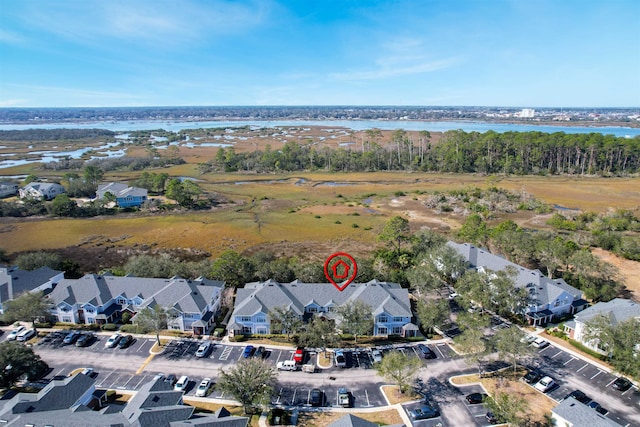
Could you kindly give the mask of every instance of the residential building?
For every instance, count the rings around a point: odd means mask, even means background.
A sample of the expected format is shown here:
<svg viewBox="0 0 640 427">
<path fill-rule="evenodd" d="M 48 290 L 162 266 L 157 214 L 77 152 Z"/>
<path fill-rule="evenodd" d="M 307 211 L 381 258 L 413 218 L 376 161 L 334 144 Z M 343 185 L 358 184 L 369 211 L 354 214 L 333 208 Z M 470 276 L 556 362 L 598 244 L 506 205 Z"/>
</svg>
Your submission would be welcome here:
<svg viewBox="0 0 640 427">
<path fill-rule="evenodd" d="M 461 244 L 449 241 L 447 244 L 463 257 L 470 267 L 485 273 L 492 271 L 501 271 L 511 267 L 517 272 L 515 279 L 515 286 L 519 288 L 525 288 L 529 291 L 530 301 L 529 306 L 525 309 L 524 316 L 530 325 L 544 325 L 552 320 L 576 313 L 587 307 L 589 303 L 584 299 L 583 292 L 569 285 L 562 279 L 550 279 L 538 270 L 531 270 L 511 262 L 502 257 L 467 243 Z"/>
<path fill-rule="evenodd" d="M 555 426 L 560 427 L 622 427 L 622 425 L 599 413 L 595 410 L 573 398 L 567 398 L 562 401 L 552 409 L 552 420 Z"/>
<path fill-rule="evenodd" d="M 0 198 L 2 198 L 16 195 L 18 194 L 19 186 L 18 184 L 11 182 L 0 182 Z"/>
<path fill-rule="evenodd" d="M 106 193 L 111 193 L 115 198 L 117 206 L 122 208 L 131 207 L 139 207 L 147 200 L 148 192 L 145 188 L 131 187 L 121 183 L 111 182 L 112 183 L 100 184 L 96 192 L 96 197 L 99 199 L 103 199 Z"/>
<path fill-rule="evenodd" d="M 0 267 L 0 314 L 3 314 L 3 304 L 17 297 L 24 292 L 33 292 L 42 291 L 46 293 L 50 291 L 58 282 L 64 278 L 64 272 L 54 270 L 48 267 L 42 267 L 35 270 L 29 271 L 22 270 L 17 267 Z"/>
<path fill-rule="evenodd" d="M 36 199 L 51 200 L 61 194 L 65 193 L 65 189 L 62 185 L 54 183 L 32 182 L 18 190 L 20 198 L 25 199 L 29 198 Z"/>
<path fill-rule="evenodd" d="M 247 427 L 249 418 L 233 416 L 223 407 L 211 415 L 194 414 L 195 407 L 183 404 L 183 392 L 174 391 L 172 385 L 159 379 L 145 383 L 126 404 L 106 403 L 106 390 L 95 389 L 95 380 L 83 374 L 79 374 L 60 380 L 54 380 L 37 393 L 18 393 L 13 398 L 0 401 L 0 426 L 21 426 L 82 427 L 86 426 L 157 427 L 217 426 L 234 427 Z"/>
<path fill-rule="evenodd" d="M 301 319 L 307 321 L 313 316 L 320 316 L 330 319 L 335 319 L 339 329 L 339 320 L 336 315 L 336 308 L 359 300 L 371 307 L 374 324 L 372 333 L 376 336 L 399 335 L 407 337 L 418 334 L 418 328 L 412 321 L 412 314 L 407 290 L 394 283 L 382 282 L 375 280 L 365 283 L 351 283 L 342 292 L 330 283 L 303 283 L 297 280 L 290 283 L 282 283 L 272 280 L 264 282 L 247 283 L 244 288 L 237 290 L 234 308 L 228 328 L 230 334 L 265 334 L 282 332 L 272 330 L 270 320 L 269 311 L 277 307 L 283 307 L 293 312 Z"/>
<path fill-rule="evenodd" d="M 606 351 L 598 347 L 598 339 L 587 339 L 585 335 L 587 329 L 586 324 L 590 321 L 599 316 L 603 316 L 609 320 L 611 325 L 614 326 L 629 319 L 636 318 L 640 327 L 640 304 L 632 300 L 616 298 L 607 302 L 599 302 L 575 315 L 573 320 L 565 323 L 564 329 L 569 337 L 602 354 L 606 354 Z"/>
<path fill-rule="evenodd" d="M 327 427 L 377 427 L 380 425 L 377 423 L 371 422 L 351 414 L 348 414 L 343 416 L 337 420 L 328 425 Z M 388 427 L 404 427 L 406 424 L 395 424 Z"/>
<path fill-rule="evenodd" d="M 170 310 L 171 317 L 168 328 L 184 331 L 191 331 L 195 334 L 200 335 L 207 333 L 214 321 L 214 317 L 220 306 L 224 282 L 210 280 L 203 278 L 192 280 L 175 277 L 169 279 L 155 278 L 121 277 L 110 275 L 88 274 L 79 279 L 61 279 L 48 296 L 53 306 L 51 313 L 57 321 L 66 323 L 101 324 L 114 322 L 123 312 L 128 311 L 133 315 L 143 308 L 158 305 Z"/>
</svg>

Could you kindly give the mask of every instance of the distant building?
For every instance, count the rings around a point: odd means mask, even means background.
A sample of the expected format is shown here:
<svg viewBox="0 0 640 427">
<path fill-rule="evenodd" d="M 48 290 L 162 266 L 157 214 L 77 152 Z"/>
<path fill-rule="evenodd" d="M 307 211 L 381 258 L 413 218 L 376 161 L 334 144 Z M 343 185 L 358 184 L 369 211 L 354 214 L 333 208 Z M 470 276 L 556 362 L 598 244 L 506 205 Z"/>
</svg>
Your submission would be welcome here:
<svg viewBox="0 0 640 427">
<path fill-rule="evenodd" d="M 611 325 L 614 326 L 621 322 L 634 318 L 638 320 L 640 328 L 640 304 L 632 300 L 616 298 L 607 302 L 599 302 L 594 305 L 575 315 L 573 320 L 565 323 L 564 329 L 570 338 L 580 342 L 591 349 L 605 355 L 606 352 L 598 347 L 598 339 L 593 339 L 589 340 L 585 336 L 588 322 L 599 316 L 603 316 L 608 319 Z"/>
<path fill-rule="evenodd" d="M 0 198 L 2 198 L 16 195 L 18 194 L 19 186 L 18 184 L 10 182 L 0 182 Z"/>
<path fill-rule="evenodd" d="M 3 314 L 3 304 L 17 297 L 24 292 L 35 292 L 40 291 L 47 292 L 53 288 L 58 282 L 64 278 L 64 272 L 54 270 L 48 267 L 42 267 L 35 270 L 29 271 L 22 270 L 17 267 L 6 268 L 0 266 L 0 314 Z"/>
<path fill-rule="evenodd" d="M 511 266 L 518 273 L 515 279 L 515 287 L 528 289 L 530 302 L 524 314 L 529 324 L 534 325 L 543 325 L 564 315 L 577 313 L 588 306 L 588 302 L 583 299 L 583 292 L 569 285 L 562 279 L 551 279 L 544 275 L 538 270 L 530 270 L 509 261 L 502 257 L 467 243 L 461 244 L 450 241 L 446 243 L 465 259 L 469 266 L 481 272 L 494 271 L 501 271 Z"/>
<path fill-rule="evenodd" d="M 245 287 L 237 290 L 236 299 L 228 330 L 233 334 L 260 334 L 279 333 L 279 331 L 272 331 L 269 311 L 277 307 L 284 307 L 296 314 L 301 320 L 308 320 L 315 315 L 330 319 L 336 319 L 336 309 L 344 304 L 360 301 L 370 306 L 372 311 L 374 336 L 400 335 L 405 337 L 414 336 L 418 333 L 418 327 L 412 323 L 412 314 L 407 290 L 394 283 L 372 281 L 365 283 L 351 283 L 342 292 L 330 283 L 305 283 L 298 281 L 283 284 L 273 280 L 249 283 Z"/>
<path fill-rule="evenodd" d="M 535 115 L 535 111 L 534 109 L 526 108 L 524 109 L 522 109 L 519 115 L 522 118 L 533 118 Z"/>
<path fill-rule="evenodd" d="M 103 199 L 106 193 L 111 193 L 115 198 L 117 206 L 122 208 L 131 207 L 140 207 L 147 200 L 148 192 L 145 188 L 131 187 L 124 184 L 113 182 L 110 183 L 100 184 L 96 192 L 96 197 L 99 199 Z"/>
<path fill-rule="evenodd" d="M 32 182 L 19 189 L 19 198 L 26 199 L 30 198 L 35 199 L 50 200 L 61 194 L 65 193 L 65 189 L 62 185 L 54 183 Z"/>
</svg>

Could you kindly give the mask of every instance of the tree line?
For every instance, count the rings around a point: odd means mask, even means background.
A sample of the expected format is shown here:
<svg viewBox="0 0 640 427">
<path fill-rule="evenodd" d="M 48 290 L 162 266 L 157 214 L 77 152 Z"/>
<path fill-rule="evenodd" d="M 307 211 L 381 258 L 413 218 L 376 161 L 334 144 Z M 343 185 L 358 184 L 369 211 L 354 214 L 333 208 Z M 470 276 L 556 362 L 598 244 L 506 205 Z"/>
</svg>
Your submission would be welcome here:
<svg viewBox="0 0 640 427">
<path fill-rule="evenodd" d="M 389 142 L 383 142 L 381 130 L 374 129 L 365 131 L 365 138 L 348 146 L 335 149 L 328 147 L 317 148 L 313 143 L 287 142 L 281 149 L 275 150 L 269 145 L 264 149 L 238 154 L 233 147 L 220 147 L 214 159 L 199 165 L 200 172 L 219 171 L 231 172 L 238 171 L 275 172 L 286 171 L 321 170 L 348 172 L 383 171 L 401 170 L 406 171 L 500 174 L 519 174 L 624 175 L 638 173 L 640 166 L 640 137 L 624 138 L 599 133 L 577 134 L 530 132 L 466 132 L 459 130 L 445 132 L 437 144 L 431 144 L 431 134 L 427 131 L 418 132 L 417 136 L 402 130 L 393 131 Z"/>
</svg>

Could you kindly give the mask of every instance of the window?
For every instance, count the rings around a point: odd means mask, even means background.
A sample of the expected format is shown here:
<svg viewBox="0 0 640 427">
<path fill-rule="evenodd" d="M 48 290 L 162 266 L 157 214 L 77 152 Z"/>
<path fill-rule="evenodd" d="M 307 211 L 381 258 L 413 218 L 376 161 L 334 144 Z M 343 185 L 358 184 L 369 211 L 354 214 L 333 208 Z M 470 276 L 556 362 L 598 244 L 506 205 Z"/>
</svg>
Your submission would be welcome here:
<svg viewBox="0 0 640 427">
<path fill-rule="evenodd" d="M 243 334 L 248 333 L 250 334 L 252 331 L 251 327 L 244 326 L 242 329 L 242 332 Z"/>
<path fill-rule="evenodd" d="M 330 312 L 335 312 L 336 310 L 335 306 L 329 306 L 328 308 L 327 306 L 327 311 Z"/>
<path fill-rule="evenodd" d="M 240 320 L 238 321 L 243 322 L 250 322 L 252 321 L 251 316 L 240 316 Z"/>
<path fill-rule="evenodd" d="M 389 321 L 387 316 L 385 315 L 380 315 L 378 318 L 378 322 L 383 323 L 387 323 Z"/>
<path fill-rule="evenodd" d="M 62 320 L 63 323 L 72 323 L 72 321 L 71 317 L 63 317 Z"/>
<path fill-rule="evenodd" d="M 128 302 L 127 301 L 126 299 L 122 297 L 118 297 L 116 301 L 118 303 L 116 304 L 124 305 Z"/>
<path fill-rule="evenodd" d="M 87 318 L 87 323 L 90 324 L 95 324 L 95 319 L 93 318 Z"/>
<path fill-rule="evenodd" d="M 266 318 L 261 316 L 256 318 L 256 323 L 266 323 Z"/>
<path fill-rule="evenodd" d="M 68 312 L 70 310 L 69 307 L 65 306 L 64 306 L 59 309 L 63 312 Z"/>
<path fill-rule="evenodd" d="M 392 330 L 392 334 L 399 335 L 402 333 L 402 328 L 400 327 L 394 327 Z"/>
<path fill-rule="evenodd" d="M 311 306 L 307 308 L 307 311 L 311 313 L 316 313 L 318 311 L 316 306 Z"/>
<path fill-rule="evenodd" d="M 393 322 L 400 323 L 398 322 L 403 322 L 403 317 L 399 317 L 397 316 L 393 318 Z"/>
<path fill-rule="evenodd" d="M 86 313 L 94 313 L 95 311 L 95 309 L 91 307 L 86 307 L 85 310 Z"/>
<path fill-rule="evenodd" d="M 385 327 L 379 327 L 378 330 L 378 334 L 383 335 L 387 335 L 388 333 L 388 329 Z"/>
</svg>

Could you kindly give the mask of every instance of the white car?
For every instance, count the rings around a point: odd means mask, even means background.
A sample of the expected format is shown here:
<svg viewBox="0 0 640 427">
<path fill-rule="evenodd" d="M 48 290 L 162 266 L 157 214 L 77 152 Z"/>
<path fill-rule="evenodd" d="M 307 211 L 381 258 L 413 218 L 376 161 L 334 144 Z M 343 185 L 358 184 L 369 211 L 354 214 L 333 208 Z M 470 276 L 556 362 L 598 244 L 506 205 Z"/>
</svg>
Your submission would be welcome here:
<svg viewBox="0 0 640 427">
<path fill-rule="evenodd" d="M 7 341 L 9 341 L 16 340 L 17 336 L 27 328 L 24 326 L 19 326 L 15 328 L 7 335 Z"/>
<path fill-rule="evenodd" d="M 116 333 L 113 334 L 113 335 L 109 337 L 107 341 L 105 343 L 105 348 L 111 348 L 115 347 L 120 339 L 121 335 L 122 334 Z"/>
<path fill-rule="evenodd" d="M 199 358 L 206 357 L 208 354 L 211 348 L 211 343 L 210 341 L 206 341 L 199 346 L 195 354 L 195 356 Z"/>
<path fill-rule="evenodd" d="M 36 333 L 35 329 L 25 329 L 17 335 L 16 340 L 20 342 L 24 342 L 28 341 L 36 335 Z"/>
<path fill-rule="evenodd" d="M 549 345 L 549 342 L 542 338 L 537 338 L 537 339 L 533 341 L 533 347 L 537 348 L 542 349 Z"/>
<path fill-rule="evenodd" d="M 189 382 L 189 380 L 188 376 L 181 376 L 174 386 L 174 391 L 179 391 L 184 393 L 186 389 Z"/>
<path fill-rule="evenodd" d="M 550 377 L 549 376 L 545 376 L 537 382 L 534 386 L 534 388 L 542 392 L 543 393 L 545 393 L 551 389 L 555 384 L 554 380 Z"/>
<path fill-rule="evenodd" d="M 377 349 L 373 349 L 371 353 L 371 358 L 372 356 L 373 363 L 378 363 L 382 361 L 382 353 Z"/>
<path fill-rule="evenodd" d="M 211 379 L 209 378 L 204 378 L 199 385 L 196 391 L 195 396 L 200 397 L 205 397 L 210 387 L 211 383 Z"/>
<path fill-rule="evenodd" d="M 282 361 L 278 362 L 276 366 L 278 370 L 291 371 L 297 371 L 299 366 L 292 360 L 284 360 L 286 361 Z"/>
</svg>

